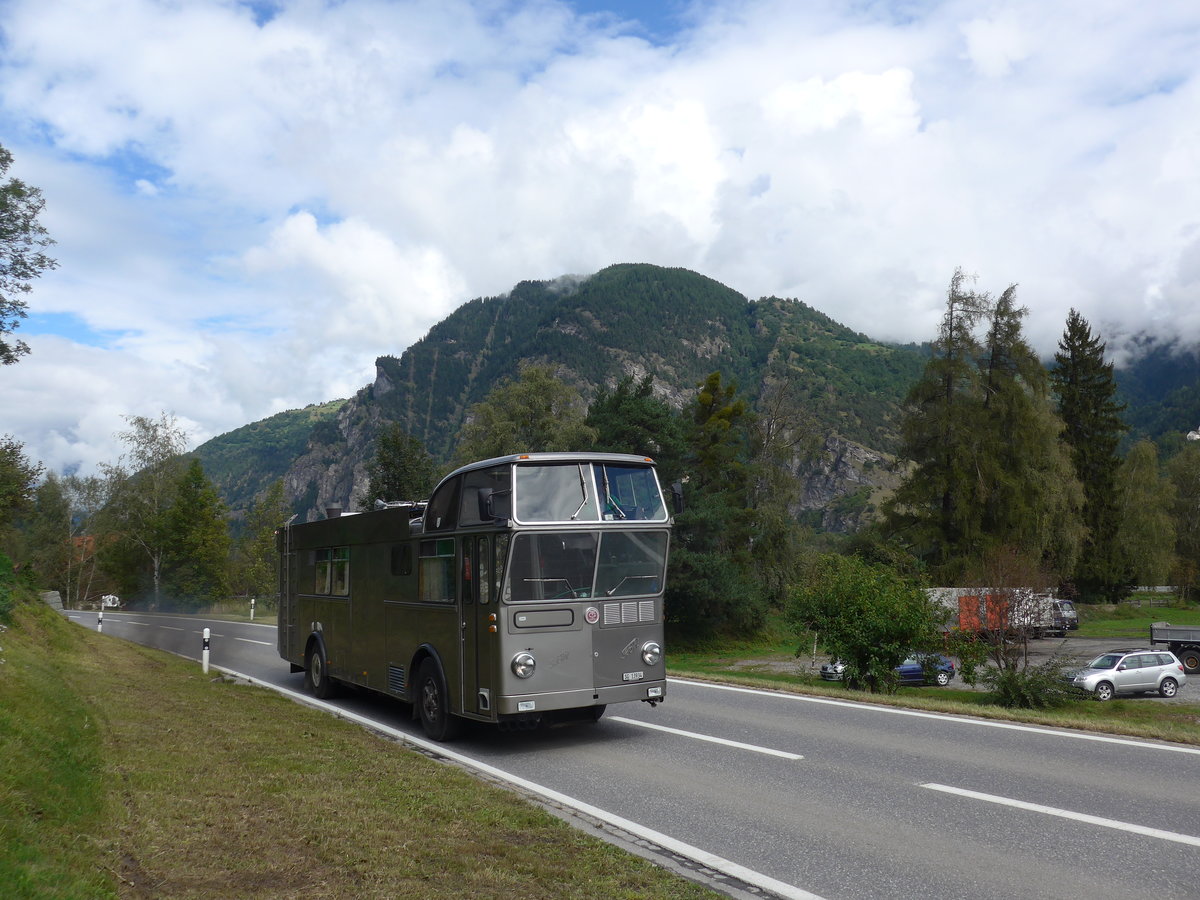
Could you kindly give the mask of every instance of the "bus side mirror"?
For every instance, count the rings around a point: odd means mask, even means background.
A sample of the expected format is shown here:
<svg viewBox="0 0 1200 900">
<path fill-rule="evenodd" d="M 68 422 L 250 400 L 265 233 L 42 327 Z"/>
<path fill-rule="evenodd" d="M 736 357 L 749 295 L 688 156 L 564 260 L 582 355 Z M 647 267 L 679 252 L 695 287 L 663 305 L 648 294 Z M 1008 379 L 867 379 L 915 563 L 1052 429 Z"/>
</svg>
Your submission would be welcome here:
<svg viewBox="0 0 1200 900">
<path fill-rule="evenodd" d="M 511 518 L 510 500 L 511 492 L 507 490 L 499 491 L 489 488 L 480 488 L 477 495 L 478 499 L 479 518 L 484 521 L 497 519 L 506 520 Z"/>
<path fill-rule="evenodd" d="M 678 481 L 671 484 L 671 493 L 675 515 L 684 512 L 683 483 Z"/>
</svg>

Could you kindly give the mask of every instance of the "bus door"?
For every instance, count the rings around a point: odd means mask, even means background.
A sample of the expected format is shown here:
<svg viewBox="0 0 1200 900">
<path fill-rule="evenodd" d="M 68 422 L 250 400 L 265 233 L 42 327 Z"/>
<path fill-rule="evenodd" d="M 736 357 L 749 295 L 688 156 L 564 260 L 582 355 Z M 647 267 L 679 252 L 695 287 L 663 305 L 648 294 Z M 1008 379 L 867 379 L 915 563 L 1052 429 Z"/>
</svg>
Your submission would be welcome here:
<svg viewBox="0 0 1200 900">
<path fill-rule="evenodd" d="M 462 710 L 489 718 L 493 716 L 493 677 L 497 639 L 498 607 L 496 600 L 494 563 L 492 537 L 488 535 L 468 535 L 462 541 L 461 603 L 462 641 Z"/>
</svg>

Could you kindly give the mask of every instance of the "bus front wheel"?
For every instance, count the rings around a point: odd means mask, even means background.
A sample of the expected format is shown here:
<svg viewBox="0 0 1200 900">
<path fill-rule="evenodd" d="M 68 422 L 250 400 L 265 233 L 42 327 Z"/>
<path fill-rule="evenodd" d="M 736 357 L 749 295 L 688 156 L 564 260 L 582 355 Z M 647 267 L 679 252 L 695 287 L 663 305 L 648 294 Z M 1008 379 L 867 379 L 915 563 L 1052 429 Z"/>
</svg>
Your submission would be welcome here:
<svg viewBox="0 0 1200 900">
<path fill-rule="evenodd" d="M 430 739 L 440 742 L 450 741 L 461 732 L 462 721 L 450 713 L 449 706 L 449 696 L 441 670 L 433 659 L 426 659 L 419 668 L 417 705 L 423 729 Z"/>
</svg>

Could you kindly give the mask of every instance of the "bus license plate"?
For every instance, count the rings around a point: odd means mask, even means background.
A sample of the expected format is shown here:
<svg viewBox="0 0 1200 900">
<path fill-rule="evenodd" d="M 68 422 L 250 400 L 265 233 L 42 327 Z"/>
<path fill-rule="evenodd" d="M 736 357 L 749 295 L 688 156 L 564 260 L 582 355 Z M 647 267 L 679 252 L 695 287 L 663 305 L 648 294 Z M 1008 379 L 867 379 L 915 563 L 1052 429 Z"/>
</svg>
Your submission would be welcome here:
<svg viewBox="0 0 1200 900">
<path fill-rule="evenodd" d="M 639 681 L 644 679 L 644 672 L 640 671 L 636 672 L 623 673 L 623 681 L 630 682 Z"/>
</svg>

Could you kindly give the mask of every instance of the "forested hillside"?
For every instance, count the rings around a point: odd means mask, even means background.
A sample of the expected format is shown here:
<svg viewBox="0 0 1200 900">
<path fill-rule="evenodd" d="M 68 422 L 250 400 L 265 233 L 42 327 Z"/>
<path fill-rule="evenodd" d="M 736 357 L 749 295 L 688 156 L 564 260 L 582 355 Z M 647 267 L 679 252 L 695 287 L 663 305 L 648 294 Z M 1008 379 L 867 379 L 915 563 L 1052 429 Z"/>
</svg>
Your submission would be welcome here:
<svg viewBox="0 0 1200 900">
<path fill-rule="evenodd" d="M 351 508 L 380 429 L 392 421 L 421 441 L 443 468 L 453 455 L 456 438 L 470 408 L 503 379 L 515 377 L 523 363 L 547 364 L 588 403 L 600 387 L 612 388 L 623 376 L 653 377 L 656 394 L 681 409 L 709 373 L 719 370 L 755 406 L 767 381 L 786 379 L 803 401 L 814 430 L 825 440 L 824 457 L 796 474 L 807 482 L 806 510 L 815 512 L 814 523 L 851 522 L 877 486 L 887 482 L 884 463 L 896 446 L 896 416 L 904 396 L 919 377 L 926 357 L 924 347 L 887 345 L 850 330 L 802 301 L 770 297 L 754 301 L 713 280 L 689 270 L 621 263 L 589 276 L 517 284 L 507 295 L 470 300 L 400 354 L 376 359 L 377 378 L 351 398 L 280 414 L 213 439 L 195 450 L 236 516 L 272 481 L 284 477 L 287 499 L 301 515 L 314 515 L 329 504 Z M 1146 436 L 1172 443 L 1200 423 L 1200 361 L 1150 345 L 1133 365 L 1117 372 L 1133 439 Z"/>
</svg>

